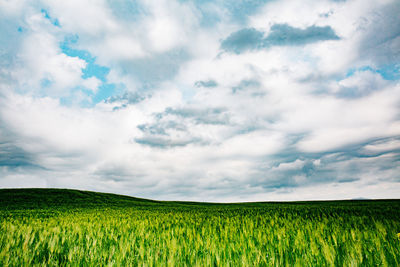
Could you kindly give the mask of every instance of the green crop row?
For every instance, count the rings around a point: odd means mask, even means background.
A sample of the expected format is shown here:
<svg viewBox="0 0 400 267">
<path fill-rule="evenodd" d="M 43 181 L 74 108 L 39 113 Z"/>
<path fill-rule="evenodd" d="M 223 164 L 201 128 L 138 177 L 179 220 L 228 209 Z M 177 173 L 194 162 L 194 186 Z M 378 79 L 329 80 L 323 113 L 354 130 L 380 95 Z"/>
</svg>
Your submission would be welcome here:
<svg viewBox="0 0 400 267">
<path fill-rule="evenodd" d="M 68 209 L 49 208 L 45 209 L 0 209 L 0 266 L 253 266 L 400 266 L 400 241 L 397 235 L 400 231 L 399 201 L 385 204 L 381 210 L 372 205 L 357 206 L 325 203 L 310 205 L 304 205 L 260 203 L 256 205 L 202 205 L 175 203 L 141 206 L 109 207 L 105 206 Z"/>
</svg>

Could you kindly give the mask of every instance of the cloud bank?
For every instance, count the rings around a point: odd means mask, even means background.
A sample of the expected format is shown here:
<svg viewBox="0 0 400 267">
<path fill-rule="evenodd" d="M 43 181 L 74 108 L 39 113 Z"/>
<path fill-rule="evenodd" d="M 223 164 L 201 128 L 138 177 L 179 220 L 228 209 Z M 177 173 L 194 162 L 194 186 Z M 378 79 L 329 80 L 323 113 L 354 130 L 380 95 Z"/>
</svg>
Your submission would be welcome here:
<svg viewBox="0 0 400 267">
<path fill-rule="evenodd" d="M 375 1 L 356 0 L 346 1 L 235 1 L 234 5 L 223 1 L 95 1 L 20 1 L 0 1 L 0 187 L 59 187 L 103 191 L 164 200 L 242 201 L 371 198 L 397 198 L 400 191 L 400 22 L 398 18 L 400 4 L 395 0 Z"/>
</svg>

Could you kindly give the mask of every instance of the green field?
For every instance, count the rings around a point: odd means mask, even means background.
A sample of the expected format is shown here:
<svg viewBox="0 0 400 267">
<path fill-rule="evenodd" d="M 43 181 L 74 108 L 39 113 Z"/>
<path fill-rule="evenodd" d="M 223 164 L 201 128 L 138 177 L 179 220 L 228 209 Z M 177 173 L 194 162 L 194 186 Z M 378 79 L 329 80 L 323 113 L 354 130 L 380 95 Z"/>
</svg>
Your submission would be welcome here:
<svg viewBox="0 0 400 267">
<path fill-rule="evenodd" d="M 106 266 L 313 266 L 400 266 L 400 200 L 302 202 L 221 204 L 182 202 L 161 202 L 116 195 L 73 190 L 49 189 L 0 189 L 0 266 Z"/>
</svg>

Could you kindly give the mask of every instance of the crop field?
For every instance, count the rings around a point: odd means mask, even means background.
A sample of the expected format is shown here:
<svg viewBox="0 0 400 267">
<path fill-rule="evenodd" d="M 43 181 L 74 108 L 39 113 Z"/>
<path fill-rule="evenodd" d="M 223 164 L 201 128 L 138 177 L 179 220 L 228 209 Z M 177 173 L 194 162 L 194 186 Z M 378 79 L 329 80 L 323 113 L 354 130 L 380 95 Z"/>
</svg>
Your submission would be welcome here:
<svg viewBox="0 0 400 267">
<path fill-rule="evenodd" d="M 221 204 L 182 202 L 169 202 L 153 201 L 109 194 L 73 190 L 51 189 L 1 189 L 0 194 L 0 266 L 185 266 L 400 266 L 400 200 L 302 202 Z"/>
</svg>

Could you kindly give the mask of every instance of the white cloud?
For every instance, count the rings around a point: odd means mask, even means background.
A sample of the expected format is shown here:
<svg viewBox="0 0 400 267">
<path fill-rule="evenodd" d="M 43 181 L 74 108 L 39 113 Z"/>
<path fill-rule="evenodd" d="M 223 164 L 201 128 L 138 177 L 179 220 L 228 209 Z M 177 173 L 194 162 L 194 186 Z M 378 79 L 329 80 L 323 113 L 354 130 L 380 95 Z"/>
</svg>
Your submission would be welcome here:
<svg viewBox="0 0 400 267">
<path fill-rule="evenodd" d="M 291 162 L 287 162 L 281 163 L 275 168 L 272 169 L 279 170 L 294 170 L 299 169 L 303 167 L 305 163 L 303 160 L 297 159 L 295 161 Z"/>
<path fill-rule="evenodd" d="M 33 92 L 37 94 L 43 94 L 56 97 L 68 95 L 71 89 L 82 82 L 82 71 L 86 66 L 86 62 L 76 57 L 70 57 L 64 54 L 60 51 L 59 44 L 60 38 L 58 30 L 53 29 L 54 27 L 39 13 L 31 14 L 27 19 L 27 24 L 29 27 L 29 31 L 24 39 L 18 54 L 10 69 L 13 76 L 23 91 Z"/>
<path fill-rule="evenodd" d="M 102 82 L 98 79 L 97 78 L 92 76 L 93 77 L 88 78 L 83 80 L 82 85 L 90 90 L 94 93 L 96 93 L 98 90 L 99 84 L 100 86 Z"/>
<path fill-rule="evenodd" d="M 367 153 L 380 153 L 388 151 L 399 150 L 400 148 L 400 140 L 396 139 L 390 139 L 388 140 L 378 141 L 367 145 L 363 147 L 363 150 Z"/>
<path fill-rule="evenodd" d="M 315 1 L 309 0 L 300 2 L 293 0 L 285 0 L 283 1 L 275 1 L 265 6 L 262 11 L 255 16 L 251 17 L 249 24 L 253 27 L 258 28 L 269 28 L 274 23 L 284 24 L 285 23 L 302 28 L 316 24 L 320 26 L 325 21 L 324 16 L 330 14 L 339 5 L 331 1 Z"/>
<path fill-rule="evenodd" d="M 191 7 L 183 3 L 179 3 L 178 1 L 161 1 L 155 2 L 147 1 L 143 1 L 143 3 L 151 14 L 143 20 L 143 28 L 147 33 L 148 45 L 156 52 L 165 52 L 179 46 L 185 45 L 189 41 L 188 37 L 192 35 L 192 31 L 196 31 L 197 18 L 193 12 Z"/>
<path fill-rule="evenodd" d="M 90 36 L 98 36 L 108 31 L 113 30 L 119 27 L 107 5 L 107 2 L 102 0 L 98 1 L 84 0 L 85 1 L 76 0 L 56 2 L 47 0 L 43 3 L 49 8 L 50 14 L 58 19 L 63 28 L 67 31 L 77 33 L 82 35 L 86 34 Z"/>
<path fill-rule="evenodd" d="M 382 76 L 376 73 L 369 71 L 358 71 L 353 75 L 343 80 L 338 83 L 339 87 L 336 91 L 345 90 L 350 91 L 354 91 L 353 93 L 357 96 L 361 95 L 365 95 L 370 93 L 376 90 L 382 90 L 386 88 L 390 83 L 387 81 L 383 80 Z"/>
<path fill-rule="evenodd" d="M 141 46 L 135 38 L 129 37 L 124 35 L 129 35 L 129 32 L 119 36 L 110 36 L 103 45 L 101 43 L 102 49 L 106 48 L 109 51 L 113 51 L 109 60 L 120 60 L 124 59 L 127 60 L 144 56 L 146 55 Z"/>
<path fill-rule="evenodd" d="M 11 16 L 19 15 L 19 13 L 25 9 L 26 9 L 26 0 L 16 0 L 14 1 L 1 1 L 0 4 L 0 9 L 2 13 Z"/>
<path fill-rule="evenodd" d="M 225 141 L 221 146 L 217 153 L 222 156 L 227 157 L 250 157 L 268 155 L 273 154 L 277 152 L 283 148 L 284 142 L 284 138 L 280 133 L 276 133 L 268 131 L 263 131 L 259 132 L 253 132 L 246 134 L 238 135 L 231 138 Z"/>
<path fill-rule="evenodd" d="M 303 123 L 303 128 L 312 133 L 298 143 L 298 149 L 309 152 L 320 152 L 340 148 L 346 145 L 355 144 L 366 141 L 372 138 L 387 137 L 400 134 L 398 126 L 393 123 L 396 119 L 397 99 L 392 97 L 399 90 L 398 86 L 388 91 L 381 91 L 364 98 L 353 100 L 340 100 L 336 99 L 326 100 L 320 105 L 304 109 L 309 112 L 305 114 L 302 110 L 298 110 L 291 119 L 295 124 L 291 126 L 298 130 L 302 126 L 294 126 Z"/>
<path fill-rule="evenodd" d="M 59 21 L 61 27 L 54 26 L 40 11 L 42 6 L 21 2 L 9 7 L 6 15 L 24 27 L 13 49 L 7 51 L 10 64 L 1 72 L 0 113 L 0 140 L 10 147 L 7 153 L 0 153 L 0 162 L 10 161 L 9 156 L 14 150 L 23 155 L 23 167 L 1 166 L 0 186 L 17 186 L 70 187 L 114 192 L 160 199 L 183 199 L 215 201 L 284 200 L 394 196 L 399 187 L 397 163 L 400 131 L 399 113 L 400 89 L 398 80 L 388 81 L 378 71 L 384 57 L 390 58 L 397 41 L 395 36 L 385 46 L 383 54 L 377 52 L 378 44 L 364 45 L 379 25 L 388 25 L 375 14 L 389 14 L 390 1 L 302 1 L 270 1 L 246 20 L 236 21 L 222 6 L 212 15 L 219 16 L 214 27 L 202 26 L 202 12 L 191 2 L 139 1 L 140 8 L 131 14 L 127 9 L 122 13 L 110 8 L 114 2 L 92 1 L 43 2 L 48 14 Z M 221 53 L 221 41 L 234 32 L 244 28 L 254 27 L 268 33 L 270 27 L 278 22 L 302 29 L 311 26 L 330 26 L 341 39 L 313 43 L 306 46 L 280 46 L 237 54 Z M 101 102 L 91 107 L 80 107 L 79 103 L 92 101 L 91 96 L 104 94 L 99 77 L 82 78 L 83 69 L 89 64 L 85 60 L 63 54 L 60 45 L 66 36 L 79 36 L 71 48 L 89 51 L 96 63 L 111 68 L 106 78 L 108 83 L 116 83 L 114 101 Z M 72 99 L 70 104 L 62 102 L 68 97 Z M 379 35 L 379 41 L 391 33 Z M 397 30 L 387 27 L 395 34 Z"/>
</svg>

